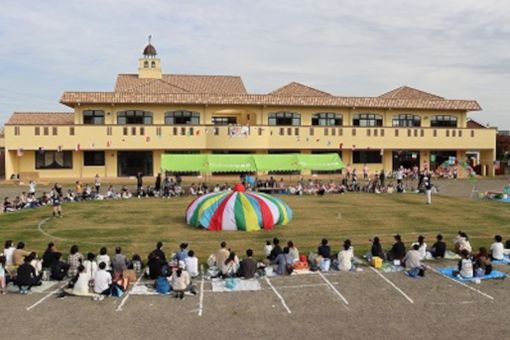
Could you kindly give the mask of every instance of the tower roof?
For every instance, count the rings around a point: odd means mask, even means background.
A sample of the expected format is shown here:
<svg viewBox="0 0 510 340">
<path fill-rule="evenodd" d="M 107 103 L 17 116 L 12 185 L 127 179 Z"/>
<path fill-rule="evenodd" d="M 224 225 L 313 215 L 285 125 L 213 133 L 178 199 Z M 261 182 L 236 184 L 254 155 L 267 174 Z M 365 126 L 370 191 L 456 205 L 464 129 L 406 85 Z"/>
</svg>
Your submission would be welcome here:
<svg viewBox="0 0 510 340">
<path fill-rule="evenodd" d="M 155 48 L 151 43 L 152 37 L 153 36 L 149 35 L 148 40 L 148 45 L 144 48 L 143 53 L 144 56 L 149 57 L 155 57 L 157 54 L 157 52 Z"/>
</svg>

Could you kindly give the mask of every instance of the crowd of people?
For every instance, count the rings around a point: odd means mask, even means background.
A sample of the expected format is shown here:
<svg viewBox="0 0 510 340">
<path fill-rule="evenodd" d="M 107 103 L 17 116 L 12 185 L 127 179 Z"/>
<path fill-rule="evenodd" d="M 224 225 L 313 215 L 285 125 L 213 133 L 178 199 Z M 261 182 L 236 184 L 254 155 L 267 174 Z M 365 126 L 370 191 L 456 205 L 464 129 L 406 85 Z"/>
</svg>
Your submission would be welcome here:
<svg viewBox="0 0 510 340">
<path fill-rule="evenodd" d="M 283 245 L 277 237 L 271 241 L 267 241 L 262 250 L 263 256 L 256 258 L 254 249 L 247 249 L 241 259 L 225 242 L 221 242 L 219 249 L 207 258 L 208 271 L 200 274 L 198 258 L 187 243 L 181 243 L 178 249 L 169 256 L 164 252 L 163 242 L 158 242 L 155 249 L 148 254 L 145 261 L 137 253 L 128 258 L 123 252 L 121 247 L 116 247 L 113 254 L 109 254 L 107 248 L 102 247 L 98 254 L 88 253 L 84 256 L 77 245 L 73 245 L 65 257 L 51 241 L 41 257 L 34 251 L 27 250 L 24 243 L 20 241 L 15 246 L 12 240 L 6 241 L 0 260 L 0 292 L 5 295 L 7 285 L 11 283 L 19 288 L 21 294 L 28 294 L 32 287 L 41 285 L 44 280 L 68 281 L 60 296 L 88 296 L 101 301 L 105 296 L 122 296 L 130 286 L 143 277 L 153 281 L 154 290 L 161 294 L 171 293 L 177 298 L 183 299 L 186 293 L 196 295 L 196 288 L 192 281 L 201 274 L 211 278 L 241 278 L 250 279 L 267 275 L 290 275 L 296 270 L 325 271 L 335 270 L 343 272 L 354 271 L 362 261 L 355 256 L 352 242 L 347 238 L 335 253 L 327 239 L 322 239 L 315 252 L 311 252 L 307 255 L 301 254 L 294 242 L 290 240 Z M 429 259 L 441 259 L 447 257 L 448 251 L 443 237 L 440 233 L 432 246 L 428 247 L 424 236 L 420 236 L 407 248 L 400 235 L 395 235 L 393 245 L 386 251 L 377 236 L 370 240 L 370 251 L 364 256 L 368 262 L 376 267 L 376 259 L 389 261 L 392 265 L 404 267 L 406 274 L 412 277 L 424 276 L 426 268 L 422 261 Z M 489 249 L 481 247 L 474 253 L 467 234 L 460 230 L 453 242 L 453 253 L 460 257 L 455 275 L 465 278 L 474 278 L 490 274 L 493 268 L 492 261 L 503 261 L 510 251 L 510 240 L 503 244 L 502 236 L 496 235 Z"/>
</svg>

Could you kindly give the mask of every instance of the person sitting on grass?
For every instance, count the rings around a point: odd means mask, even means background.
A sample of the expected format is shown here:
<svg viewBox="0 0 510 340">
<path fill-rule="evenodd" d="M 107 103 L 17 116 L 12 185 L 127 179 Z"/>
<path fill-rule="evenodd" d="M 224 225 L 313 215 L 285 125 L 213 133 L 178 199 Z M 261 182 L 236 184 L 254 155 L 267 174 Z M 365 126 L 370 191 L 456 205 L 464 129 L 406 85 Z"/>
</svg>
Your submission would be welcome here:
<svg viewBox="0 0 510 340">
<path fill-rule="evenodd" d="M 292 241 L 288 241 L 287 244 L 287 245 L 289 249 L 289 254 L 292 259 L 292 264 L 293 264 L 300 261 L 299 260 L 300 255 L 299 251 Z"/>
<path fill-rule="evenodd" d="M 29 263 L 33 260 L 32 256 L 26 256 L 24 259 L 24 263 L 18 267 L 17 272 L 15 283 L 19 288 L 21 294 L 26 294 L 30 291 L 33 286 L 39 286 L 43 283 L 41 282 L 42 274 L 37 275 L 34 267 Z"/>
<path fill-rule="evenodd" d="M 124 279 L 126 284 L 126 288 L 130 285 L 131 285 L 135 283 L 137 279 L 137 273 L 134 267 L 134 263 L 132 260 L 128 265 L 126 270 L 124 270 L 122 274 L 122 278 Z"/>
<path fill-rule="evenodd" d="M 184 261 L 188 255 L 188 243 L 181 243 L 179 249 L 179 251 L 177 251 L 174 257 L 175 260 L 180 261 Z"/>
<path fill-rule="evenodd" d="M 394 238 L 395 242 L 390 250 L 387 255 L 389 261 L 399 260 L 400 262 L 405 257 L 406 253 L 406 249 L 404 244 L 401 239 L 401 236 L 398 234 L 394 236 Z"/>
<path fill-rule="evenodd" d="M 479 252 L 476 256 L 475 263 L 475 270 L 476 276 L 480 276 L 489 275 L 492 271 L 493 267 L 487 250 L 485 247 L 479 247 Z"/>
<path fill-rule="evenodd" d="M 29 254 L 30 256 L 30 252 L 25 250 L 25 243 L 21 241 L 19 242 L 18 242 L 17 246 L 13 253 L 12 257 L 13 265 L 15 266 L 19 266 L 23 264 L 25 259 Z"/>
<path fill-rule="evenodd" d="M 282 253 L 282 249 L 280 245 L 280 241 L 279 239 L 275 237 L 273 240 L 273 246 L 269 255 L 267 258 L 270 262 L 271 262 L 275 261 L 278 255 Z"/>
<path fill-rule="evenodd" d="M 189 250 L 187 254 L 187 256 L 184 260 L 185 269 L 190 275 L 193 279 L 199 275 L 198 266 L 198 258 L 193 255 L 195 255 L 193 250 Z"/>
<path fill-rule="evenodd" d="M 239 277 L 243 277 L 246 279 L 250 279 L 254 277 L 257 270 L 257 263 L 255 259 L 253 259 L 253 250 L 251 249 L 247 249 L 246 254 L 247 257 L 240 262 L 239 269 L 237 274 Z"/>
<path fill-rule="evenodd" d="M 328 244 L 328 240 L 326 239 L 322 239 L 321 242 L 320 246 L 318 248 L 318 255 L 322 257 L 323 258 L 327 259 L 331 258 L 331 249 L 329 245 Z"/>
<path fill-rule="evenodd" d="M 459 259 L 458 265 L 458 269 L 459 270 L 454 273 L 455 275 L 459 275 L 463 278 L 472 278 L 474 273 L 473 272 L 473 264 L 474 262 L 472 257 L 467 249 L 463 249 L 460 253 L 461 257 L 462 257 L 460 261 Z"/>
<path fill-rule="evenodd" d="M 467 250 L 469 254 L 470 253 L 472 252 L 472 247 L 469 241 L 469 238 L 465 232 L 459 231 L 454 241 L 455 252 L 459 254 L 461 254 L 463 250 Z"/>
<path fill-rule="evenodd" d="M 416 243 L 419 247 L 418 251 L 420 252 L 421 260 L 423 260 L 426 258 L 427 254 L 427 245 L 425 242 L 425 237 L 422 235 L 420 235 L 417 240 L 417 242 L 413 243 L 413 247 Z"/>
<path fill-rule="evenodd" d="M 491 244 L 490 249 L 491 256 L 490 256 L 492 260 L 498 260 L 500 261 L 504 259 L 504 245 L 502 242 L 502 237 L 499 235 L 494 236 L 495 242 Z"/>
<path fill-rule="evenodd" d="M 55 257 L 55 261 L 52 265 L 50 269 L 50 278 L 53 280 L 62 281 L 67 275 L 69 268 L 69 264 L 61 260 L 62 254 L 58 252 L 57 252 Z"/>
<path fill-rule="evenodd" d="M 115 255 L 112 259 L 112 268 L 113 272 L 121 275 L 123 271 L 127 269 L 128 260 L 126 256 L 122 254 L 122 248 L 120 247 L 116 247 L 115 251 Z"/>
<path fill-rule="evenodd" d="M 107 271 L 111 271 L 111 260 L 107 253 L 107 249 L 106 247 L 102 247 L 100 250 L 100 254 L 96 257 L 96 263 L 99 263 L 104 262 L 106 265 L 106 269 Z"/>
<path fill-rule="evenodd" d="M 289 254 L 289 249 L 288 247 L 284 247 L 283 252 L 279 254 L 272 264 L 276 266 L 276 273 L 279 275 L 287 275 L 291 274 L 292 270 L 289 268 L 292 268 L 292 264 L 293 264 L 291 256 Z"/>
<path fill-rule="evenodd" d="M 352 263 L 353 257 L 353 253 L 352 248 L 350 244 L 350 242 L 344 242 L 343 247 L 343 249 L 338 253 L 337 258 L 337 264 L 338 270 L 343 271 L 350 271 L 353 267 Z"/>
<path fill-rule="evenodd" d="M 239 261 L 235 253 L 234 252 L 230 252 L 228 257 L 224 262 L 221 268 L 222 276 L 225 278 L 231 277 L 235 277 L 239 267 Z"/>
<path fill-rule="evenodd" d="M 407 275 L 412 276 L 410 277 L 424 276 L 424 271 L 421 262 L 422 257 L 419 248 L 420 248 L 419 244 L 414 244 L 411 250 L 408 251 L 403 259 L 406 270 Z"/>
<path fill-rule="evenodd" d="M 86 269 L 85 266 L 81 265 L 78 268 L 78 275 L 76 280 L 72 288 L 70 289 L 65 289 L 64 291 L 69 294 L 71 295 L 78 296 L 94 296 L 95 294 L 90 293 L 89 290 L 89 283 L 91 279 L 90 275 L 88 274 Z"/>
<path fill-rule="evenodd" d="M 13 254 L 16 249 L 13 245 L 13 241 L 11 240 L 7 240 L 5 243 L 3 251 L 3 253 L 6 259 L 6 263 L 5 267 L 9 267 L 13 266 Z"/>
<path fill-rule="evenodd" d="M 90 252 L 87 255 L 87 261 L 86 259 L 83 263 L 86 272 L 92 281 L 95 277 L 95 275 L 98 269 L 98 266 L 96 260 L 95 262 L 96 255 Z"/>
<path fill-rule="evenodd" d="M 270 255 L 273 248 L 273 245 L 272 245 L 270 240 L 266 240 L 266 244 L 264 246 L 264 253 L 267 259 Z"/>
<path fill-rule="evenodd" d="M 380 242 L 380 241 L 379 237 L 375 236 L 372 242 L 370 254 L 372 258 L 374 257 L 378 257 L 384 260 L 385 258 L 385 256 L 383 248 Z"/>
<path fill-rule="evenodd" d="M 94 292 L 101 295 L 105 296 L 109 296 L 111 294 L 112 278 L 111 274 L 107 271 L 106 270 L 106 265 L 103 261 L 99 264 L 99 268 L 96 274 L 96 276 L 94 282 Z"/>
<path fill-rule="evenodd" d="M 222 241 L 220 245 L 220 249 L 216 252 L 214 256 L 215 258 L 215 266 L 220 270 L 222 270 L 222 268 L 225 262 L 228 258 L 230 254 L 230 251 L 226 248 L 228 244 L 224 241 Z"/>
<path fill-rule="evenodd" d="M 57 256 L 58 251 L 57 250 L 54 243 L 50 242 L 47 247 L 43 255 L 42 262 L 42 267 L 45 268 L 51 268 L 53 264 L 57 261 L 58 261 Z"/>
<path fill-rule="evenodd" d="M 445 257 L 446 249 L 446 244 L 443 240 L 443 236 L 439 233 L 436 237 L 436 241 L 433 245 L 431 250 L 431 254 L 433 258 L 443 258 Z"/>
<path fill-rule="evenodd" d="M 7 281 L 6 261 L 6 260 L 5 256 L 0 256 L 0 292 L 2 295 L 6 294 L 7 290 L 6 291 Z"/>
</svg>

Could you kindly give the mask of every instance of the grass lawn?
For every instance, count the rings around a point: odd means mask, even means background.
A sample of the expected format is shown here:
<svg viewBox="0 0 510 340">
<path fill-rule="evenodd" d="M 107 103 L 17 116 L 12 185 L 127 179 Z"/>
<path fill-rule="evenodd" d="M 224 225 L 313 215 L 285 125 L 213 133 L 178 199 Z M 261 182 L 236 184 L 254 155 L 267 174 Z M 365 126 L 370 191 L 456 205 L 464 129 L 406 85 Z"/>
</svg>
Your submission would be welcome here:
<svg viewBox="0 0 510 340">
<path fill-rule="evenodd" d="M 41 255 L 49 241 L 54 241 L 60 251 L 67 253 L 71 244 L 78 244 L 82 253 L 90 251 L 97 253 L 101 246 L 107 246 L 111 255 L 115 246 L 121 245 L 127 254 L 139 253 L 144 259 L 158 240 L 164 241 L 166 253 L 177 250 L 179 242 L 186 241 L 203 262 L 217 248 L 222 240 L 226 240 L 231 249 L 242 254 L 249 247 L 253 248 L 257 256 L 261 256 L 265 240 L 277 237 L 284 241 L 292 240 L 301 252 L 306 254 L 315 249 L 322 238 L 327 238 L 336 252 L 345 238 L 350 238 L 353 242 L 356 253 L 360 255 L 369 248 L 368 239 L 379 235 L 385 248 L 390 248 L 394 233 L 401 233 L 404 243 L 409 244 L 420 234 L 426 235 L 427 243 L 431 246 L 438 232 L 442 232 L 449 246 L 458 230 L 463 230 L 471 237 L 473 247 L 489 246 L 495 234 L 501 234 L 504 239 L 510 238 L 510 205 L 496 202 L 437 196 L 433 196 L 433 206 L 426 206 L 424 195 L 410 194 L 377 195 L 373 194 L 347 194 L 321 197 L 310 197 L 282 196 L 294 211 L 294 218 L 291 223 L 268 232 L 209 232 L 186 225 L 184 221 L 184 210 L 191 200 L 190 197 L 171 199 L 138 199 L 111 201 L 96 201 L 67 204 L 63 206 L 65 217 L 61 219 L 51 219 L 42 226 L 44 230 L 56 238 L 50 238 L 42 234 L 38 229 L 39 222 L 51 214 L 51 207 L 0 215 L 0 241 L 11 239 L 16 242 L 22 240 L 27 244 L 27 249 L 38 251 Z"/>
</svg>

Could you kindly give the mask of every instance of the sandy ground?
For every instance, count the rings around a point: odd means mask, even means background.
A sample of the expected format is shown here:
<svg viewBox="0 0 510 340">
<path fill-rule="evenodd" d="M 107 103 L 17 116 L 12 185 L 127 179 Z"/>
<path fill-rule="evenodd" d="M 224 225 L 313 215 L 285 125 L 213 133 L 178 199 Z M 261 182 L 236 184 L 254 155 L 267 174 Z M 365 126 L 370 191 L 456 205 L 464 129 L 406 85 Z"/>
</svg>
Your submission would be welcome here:
<svg viewBox="0 0 510 340">
<path fill-rule="evenodd" d="M 362 272 L 313 274 L 270 278 L 273 289 L 261 279 L 262 291 L 213 293 L 209 282 L 205 282 L 201 309 L 199 296 L 186 296 L 184 300 L 176 300 L 169 296 L 147 296 L 129 295 L 125 298 L 109 298 L 97 303 L 87 298 L 69 297 L 58 299 L 50 293 L 35 293 L 25 296 L 14 294 L 0 296 L 0 314 L 2 318 L 2 335 L 6 337 L 49 339 L 115 338 L 134 339 L 142 338 L 215 339 L 255 339 L 281 337 L 296 339 L 353 339 L 376 338 L 399 339 L 510 338 L 510 330 L 507 317 L 510 310 L 509 280 L 484 281 L 480 284 L 468 284 L 472 289 L 430 271 L 422 279 L 410 279 L 402 273 L 381 273 L 392 285 L 366 266 Z M 510 266 L 497 266 L 498 270 L 510 272 Z M 436 267 L 455 263 L 432 263 Z"/>
</svg>

